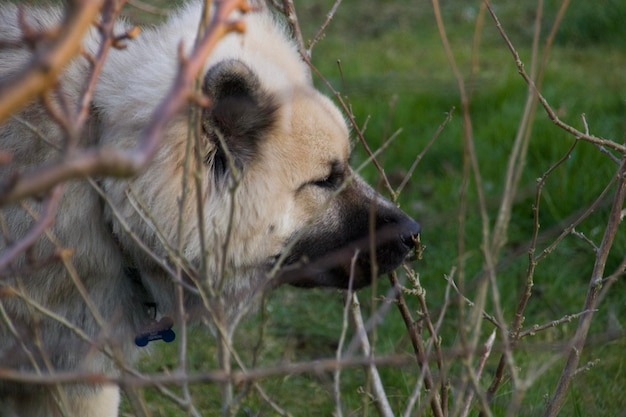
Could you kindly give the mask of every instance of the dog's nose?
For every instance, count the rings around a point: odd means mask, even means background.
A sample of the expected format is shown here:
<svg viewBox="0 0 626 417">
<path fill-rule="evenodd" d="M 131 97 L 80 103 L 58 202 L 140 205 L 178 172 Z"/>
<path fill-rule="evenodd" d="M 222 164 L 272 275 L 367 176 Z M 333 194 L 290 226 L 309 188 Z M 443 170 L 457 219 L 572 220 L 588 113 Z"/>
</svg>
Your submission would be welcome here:
<svg viewBox="0 0 626 417">
<path fill-rule="evenodd" d="M 405 246 L 412 248 L 416 246 L 416 240 L 421 231 L 421 225 L 412 219 L 410 218 L 401 223 L 400 234 L 400 239 Z"/>
</svg>

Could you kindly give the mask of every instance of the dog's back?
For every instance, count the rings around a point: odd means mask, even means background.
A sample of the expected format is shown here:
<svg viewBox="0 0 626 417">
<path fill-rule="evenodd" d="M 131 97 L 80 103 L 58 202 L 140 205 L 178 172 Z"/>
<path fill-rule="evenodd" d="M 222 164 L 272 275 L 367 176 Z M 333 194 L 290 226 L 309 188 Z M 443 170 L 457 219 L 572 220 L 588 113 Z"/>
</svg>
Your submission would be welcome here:
<svg viewBox="0 0 626 417">
<path fill-rule="evenodd" d="M 124 270 L 122 256 L 103 215 L 103 201 L 87 179 L 65 182 L 56 193 L 61 198 L 54 205 L 55 216 L 50 228 L 27 249 L 9 258 L 17 243 L 25 241 L 54 198 L 37 196 L 0 207 L 0 260 L 11 261 L 0 268 L 0 307 L 3 317 L 0 321 L 0 365 L 33 374 L 59 371 L 107 372 L 112 369 L 112 359 L 98 351 L 106 345 L 115 346 L 127 361 L 136 356 L 136 349 L 132 344 L 133 337 L 147 321 L 141 286 L 129 280 Z M 10 156 L 10 162 L 0 165 L 0 182 L 6 187 L 25 173 L 63 161 L 68 138 L 66 128 L 54 119 L 52 111 L 76 111 L 77 102 L 91 68 L 86 58 L 76 57 L 63 71 L 57 87 L 48 91 L 48 105 L 39 97 L 0 124 L 0 149 Z M 115 416 L 119 399 L 117 389 L 76 385 L 68 385 L 60 391 L 35 385 L 0 380 L 0 417 L 39 417 L 55 415 L 59 398 L 64 398 L 71 408 L 64 410 L 74 416 Z M 0 85 L 9 84 L 29 68 L 46 41 L 30 44 L 24 42 L 24 33 L 42 34 L 58 26 L 64 14 L 60 9 L 19 8 L 11 4 L 0 6 Z M 100 132 L 98 116 L 91 113 L 79 135 L 78 149 L 96 146 Z M 98 46 L 97 31 L 91 27 L 83 46 L 93 54 Z"/>
</svg>

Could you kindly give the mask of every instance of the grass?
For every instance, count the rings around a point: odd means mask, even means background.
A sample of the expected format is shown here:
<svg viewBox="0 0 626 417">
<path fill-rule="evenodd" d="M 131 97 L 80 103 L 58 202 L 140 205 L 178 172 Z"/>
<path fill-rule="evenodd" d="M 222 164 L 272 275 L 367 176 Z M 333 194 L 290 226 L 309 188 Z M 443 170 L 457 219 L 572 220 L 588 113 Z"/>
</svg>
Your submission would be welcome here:
<svg viewBox="0 0 626 417">
<path fill-rule="evenodd" d="M 452 107 L 457 107 L 453 117 L 417 169 L 407 189 L 401 194 L 400 205 L 423 224 L 424 259 L 414 265 L 421 275 L 431 314 L 437 314 L 443 303 L 446 275 L 457 262 L 459 192 L 462 181 L 462 122 L 457 86 L 441 45 L 429 1 L 360 2 L 345 0 L 322 40 L 314 50 L 314 62 L 349 102 L 360 126 L 367 122 L 366 139 L 374 148 L 399 128 L 403 131 L 381 159 L 391 180 L 397 183 Z M 592 133 L 621 142 L 624 136 L 626 54 L 621 47 L 626 39 L 622 19 L 626 9 L 619 1 L 603 1 L 612 12 L 598 4 L 573 4 L 566 15 L 549 60 L 542 91 L 562 119 L 582 130 L 580 115 L 585 114 Z M 478 70 L 470 86 L 473 132 L 492 225 L 503 190 L 503 173 L 524 104 L 526 88 L 492 22 L 487 18 L 482 29 Z M 263 310 L 264 316 L 255 315 L 239 329 L 236 346 L 249 361 L 259 338 L 260 329 L 264 329 L 258 361 L 266 365 L 334 357 L 341 330 L 342 294 L 334 291 L 281 288 L 272 294 Z M 575 378 L 560 416 L 624 416 L 626 401 L 620 392 L 626 384 L 626 343 L 620 325 L 626 316 L 623 294 L 626 284 L 622 278 L 613 286 L 595 316 L 588 345 L 582 353 L 581 364 L 600 359 L 596 365 Z M 526 249 L 534 226 L 531 210 L 537 179 L 568 149 L 573 139 L 553 125 L 539 109 L 530 142 L 527 163 L 514 206 L 508 242 L 499 261 L 498 284 L 506 320 L 511 321 L 527 265 Z M 587 207 L 599 194 L 614 171 L 616 165 L 589 143 L 578 144 L 570 159 L 553 173 L 544 189 L 540 215 L 542 237 L 539 249 L 545 248 L 579 211 Z M 534 294 L 526 311 L 526 325 L 549 322 L 582 309 L 595 254 L 585 242 L 570 235 L 536 270 Z M 268 395 L 283 408 L 298 416 L 327 416 L 333 414 L 332 376 L 328 374 L 303 374 L 269 378 L 261 382 Z M 445 1 L 443 12 L 454 53 L 463 74 L 470 75 L 475 20 L 480 2 Z M 556 343 L 572 337 L 576 321 L 552 328 L 524 341 L 515 355 L 522 375 L 529 375 L 560 352 Z M 529 61 L 535 1 L 494 1 L 497 13 L 524 60 Z M 469 215 L 466 230 L 466 291 L 471 300 L 483 262 L 480 250 L 480 221 L 474 184 L 469 185 Z M 343 406 L 348 415 L 376 415 L 375 410 L 362 391 L 368 382 L 361 368 L 343 370 L 342 377 Z M 375 332 L 377 354 L 413 353 L 399 314 L 393 308 Z M 536 378 L 522 402 L 518 416 L 542 415 L 546 398 L 551 395 L 563 365 L 562 358 Z M 419 371 L 414 367 L 380 369 L 393 408 L 401 410 Z M 190 368 L 199 371 L 215 369 L 215 344 L 203 329 L 193 330 L 189 355 Z M 324 18 L 331 4 L 308 0 L 296 4 L 306 37 L 310 38 Z M 218 415 L 220 406 L 219 387 L 205 384 L 193 386 L 194 403 L 207 415 Z M 161 345 L 142 365 L 144 370 L 155 372 L 175 368 L 176 346 Z M 606 203 L 577 229 L 598 245 L 608 211 Z M 254 393 L 245 398 L 240 415 L 275 415 L 267 404 Z M 449 310 L 440 335 L 445 349 L 457 344 L 456 309 Z M 182 415 L 180 410 L 153 392 L 147 393 L 148 402 L 158 416 Z M 612 273 L 626 253 L 626 235 L 622 224 L 606 270 Z M 493 407 L 494 416 L 504 415 L 512 394 L 510 380 L 499 388 Z M 556 2 L 548 2 L 544 34 L 556 13 Z M 498 355 L 494 354 L 484 371 L 489 375 L 494 371 Z M 368 168 L 364 174 L 370 182 L 377 183 L 376 171 Z M 389 286 L 385 278 L 379 281 L 377 293 L 382 295 Z M 365 157 L 357 145 L 354 166 Z M 371 289 L 360 293 L 361 300 L 370 300 Z M 451 359 L 450 375 L 458 365 Z"/>
</svg>

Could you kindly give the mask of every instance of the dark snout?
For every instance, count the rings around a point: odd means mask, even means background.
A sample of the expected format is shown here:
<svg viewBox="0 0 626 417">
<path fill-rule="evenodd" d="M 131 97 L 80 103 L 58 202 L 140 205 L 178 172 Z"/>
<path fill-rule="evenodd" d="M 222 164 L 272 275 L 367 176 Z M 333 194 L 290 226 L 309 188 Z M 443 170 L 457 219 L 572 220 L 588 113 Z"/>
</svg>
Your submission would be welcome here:
<svg viewBox="0 0 626 417">
<path fill-rule="evenodd" d="M 397 216 L 380 219 L 380 223 L 375 230 L 374 236 L 368 235 L 367 239 L 368 243 L 374 241 L 376 258 L 372 260 L 378 268 L 378 275 L 390 272 L 397 268 L 407 257 L 412 250 L 415 249 L 421 229 L 421 225 L 401 211 Z M 366 253 L 372 253 L 368 248 L 364 248 Z"/>
<path fill-rule="evenodd" d="M 302 287 L 315 287 L 319 286 L 356 289 L 369 285 L 375 277 L 391 272 L 402 264 L 416 248 L 421 228 L 420 224 L 380 195 L 368 199 L 354 191 L 350 200 L 350 192 L 343 196 L 341 216 L 337 220 L 336 213 L 331 213 L 326 221 L 322 220 L 312 228 L 311 232 L 295 243 L 280 277 L 280 282 Z"/>
</svg>

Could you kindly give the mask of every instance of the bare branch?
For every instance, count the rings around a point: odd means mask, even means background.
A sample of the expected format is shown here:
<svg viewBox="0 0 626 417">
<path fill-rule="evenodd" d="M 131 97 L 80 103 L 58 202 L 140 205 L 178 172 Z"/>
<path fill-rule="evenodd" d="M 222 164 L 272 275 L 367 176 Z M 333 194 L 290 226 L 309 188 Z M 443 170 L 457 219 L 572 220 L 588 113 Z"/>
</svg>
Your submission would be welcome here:
<svg viewBox="0 0 626 417">
<path fill-rule="evenodd" d="M 519 332 L 517 338 L 521 339 L 527 336 L 534 336 L 536 333 L 547 329 L 556 327 L 561 324 L 569 322 L 585 314 L 590 313 L 587 311 L 583 311 L 578 313 L 567 315 L 561 318 L 542 325 L 532 325 L 529 329 Z"/>
<path fill-rule="evenodd" d="M 483 350 L 480 357 L 478 366 L 475 372 L 476 374 L 475 380 L 480 380 L 484 367 L 490 355 L 495 340 L 496 334 L 495 329 L 490 335 L 487 340 L 483 346 Z M 464 406 L 461 412 L 460 417 L 467 417 L 469 414 L 471 403 L 473 399 L 474 395 L 474 391 L 470 391 L 470 392 L 466 398 Z"/>
<path fill-rule="evenodd" d="M 317 43 L 321 40 L 324 33 L 330 23 L 336 12 L 342 0 L 335 0 L 331 9 L 327 14 L 325 20 L 318 30 L 313 38 L 310 43 L 306 51 L 306 55 L 309 60 L 312 55 L 312 50 Z"/>
<path fill-rule="evenodd" d="M 435 417 L 444 417 L 443 411 L 438 397 L 435 393 L 435 385 L 429 367 L 425 349 L 421 337 L 418 333 L 415 324 L 405 300 L 398 280 L 395 272 L 389 274 L 390 283 L 397 289 L 397 295 L 396 297 L 397 305 L 406 327 L 411 340 L 417 361 L 424 375 L 424 385 L 426 389 L 433 394 L 430 401 L 432 410 Z"/>
<path fill-rule="evenodd" d="M 504 31 L 502 26 L 488 0 L 484 0 L 500 34 L 503 38 L 514 58 L 518 71 L 528 85 L 532 87 L 539 101 L 543 106 L 551 121 L 560 128 L 569 133 L 575 138 L 584 140 L 588 142 L 618 151 L 622 154 L 626 154 L 626 146 L 620 144 L 611 140 L 584 133 L 561 121 L 546 99 L 542 95 L 535 85 L 534 81 L 530 78 L 524 69 L 524 65 L 520 57 L 512 43 Z"/>
<path fill-rule="evenodd" d="M 127 0 L 128 4 L 140 10 L 153 14 L 160 16 L 167 16 L 170 14 L 162 8 L 154 6 L 148 3 L 144 2 L 140 0 Z"/>
<path fill-rule="evenodd" d="M 348 328 L 348 313 L 350 309 L 350 305 L 353 301 L 352 296 L 354 278 L 355 266 L 360 251 L 357 250 L 351 260 L 351 265 L 348 288 L 345 299 L 342 322 L 342 329 L 336 352 L 336 359 L 340 361 Z M 334 382 L 335 410 L 336 417 L 341 417 L 343 416 L 340 391 L 340 382 L 341 368 L 337 368 L 333 374 Z"/>
<path fill-rule="evenodd" d="M 12 114 L 28 103 L 33 97 L 51 87 L 56 81 L 59 74 L 67 63 L 79 52 L 83 35 L 95 19 L 105 0 L 74 0 L 69 6 L 66 19 L 60 24 L 61 29 L 58 37 L 51 42 L 49 47 L 37 54 L 34 63 L 30 65 L 28 70 L 21 72 L 13 78 L 5 80 L 0 85 L 0 123 Z"/>
<path fill-rule="evenodd" d="M 309 50 L 306 49 L 305 44 L 293 2 L 293 0 L 282 0 L 282 11 L 287 19 L 288 23 L 291 28 L 293 35 L 295 39 L 301 56 L 304 57 L 310 58 L 311 55 Z"/>
<path fill-rule="evenodd" d="M 528 265 L 524 289 L 519 298 L 510 332 L 508 332 L 509 344 L 508 348 L 513 349 L 519 339 L 518 334 L 523 324 L 525 309 L 532 295 L 532 289 L 534 285 L 534 273 L 539 260 L 534 256 L 539 234 L 539 209 L 543 187 L 551 173 L 564 163 L 570 156 L 578 142 L 576 140 L 564 155 L 547 169 L 541 177 L 537 180 L 537 184 L 533 209 L 534 222 L 533 233 L 528 251 Z M 487 392 L 487 397 L 490 402 L 492 400 L 503 378 L 507 359 L 505 355 L 502 355 L 493 377 L 493 379 Z"/>
<path fill-rule="evenodd" d="M 228 17 L 233 10 L 248 11 L 249 7 L 244 0 L 223 0 L 216 3 L 216 9 L 206 33 L 199 41 L 188 58 L 181 62 L 178 74 L 169 93 L 156 110 L 147 128 L 142 134 L 138 144 L 134 149 L 123 151 L 106 148 L 96 149 L 88 149 L 66 159 L 56 165 L 35 170 L 21 176 L 16 183 L 0 184 L 0 205 L 16 201 L 25 197 L 42 193 L 57 184 L 75 178 L 100 175 L 115 177 L 128 177 L 140 171 L 150 162 L 158 149 L 166 127 L 172 119 L 183 107 L 193 95 L 192 82 L 203 67 L 207 57 L 218 41 L 228 32 L 245 30 L 241 23 L 228 21 Z"/>
<path fill-rule="evenodd" d="M 345 368 L 373 365 L 380 366 L 404 366 L 415 363 L 415 358 L 404 355 L 391 355 L 389 356 L 378 356 L 374 358 L 345 358 L 340 361 L 329 359 L 287 364 L 264 368 L 260 367 L 253 369 L 226 373 L 220 370 L 204 372 L 196 374 L 165 374 L 161 373 L 148 375 L 137 372 L 132 375 L 115 376 L 82 371 L 70 372 L 57 372 L 50 374 L 36 374 L 8 368 L 0 368 L 0 379 L 7 381 L 34 384 L 46 385 L 65 384 L 78 382 L 91 385 L 114 384 L 122 384 L 126 386 L 142 387 L 169 384 L 175 384 L 185 381 L 193 384 L 200 383 L 218 383 L 230 381 L 235 385 L 250 381 L 288 374 L 295 375 L 310 373 L 315 374 L 321 374 L 332 371 L 338 367 Z"/>
<path fill-rule="evenodd" d="M 393 417 L 393 412 L 390 405 L 377 369 L 375 365 L 372 364 L 367 366 L 367 372 L 368 372 L 373 384 L 372 388 L 375 401 L 375 404 L 380 416 L 385 417 Z M 352 293 L 352 305 L 351 312 L 355 325 L 356 331 L 361 342 L 362 352 L 365 357 L 373 357 L 369 341 L 364 326 L 363 318 L 360 309 L 360 305 L 356 293 Z"/>
<path fill-rule="evenodd" d="M 590 280 L 584 310 L 590 312 L 580 317 L 577 329 L 570 348 L 567 360 L 556 388 L 547 406 L 544 417 L 555 417 L 559 411 L 572 380 L 576 375 L 581 352 L 585 344 L 591 323 L 602 285 L 602 279 L 608 256 L 622 218 L 622 209 L 626 195 L 626 151 L 622 160 L 622 164 L 616 174 L 617 184 L 613 202 L 602 241 L 599 248 Z"/>
<path fill-rule="evenodd" d="M 410 180 L 414 171 L 419 163 L 423 158 L 426 153 L 434 143 L 437 138 L 438 138 L 445 127 L 450 121 L 454 112 L 455 108 L 453 106 L 447 114 L 444 120 L 438 127 L 428 142 L 424 147 L 422 151 L 418 154 L 410 168 L 400 184 L 395 191 L 394 194 L 396 196 L 400 195 L 404 188 Z"/>
<path fill-rule="evenodd" d="M 40 214 L 34 226 L 23 236 L 11 245 L 4 249 L 0 255 L 0 271 L 5 271 L 11 262 L 15 260 L 19 254 L 34 245 L 47 228 L 53 224 L 58 204 L 63 192 L 63 186 L 57 186 L 51 193 L 46 202 L 43 206 Z"/>
</svg>

